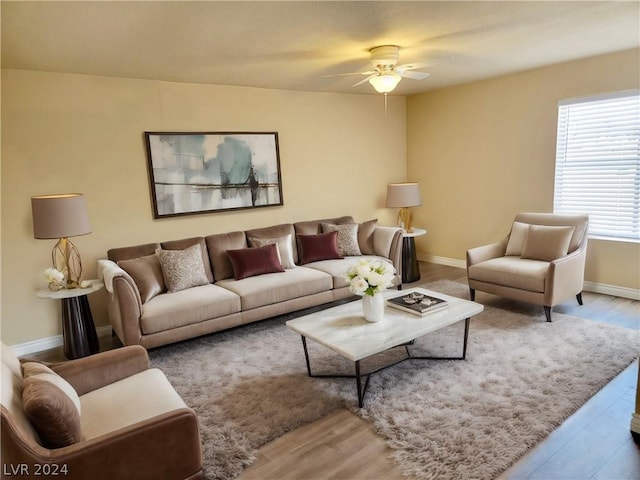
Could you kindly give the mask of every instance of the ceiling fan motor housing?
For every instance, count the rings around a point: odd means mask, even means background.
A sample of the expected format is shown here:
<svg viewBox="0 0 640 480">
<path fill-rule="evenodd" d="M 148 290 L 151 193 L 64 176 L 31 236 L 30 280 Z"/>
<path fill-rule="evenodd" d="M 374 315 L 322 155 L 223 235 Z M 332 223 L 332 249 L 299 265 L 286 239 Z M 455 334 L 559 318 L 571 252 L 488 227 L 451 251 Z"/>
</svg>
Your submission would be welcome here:
<svg viewBox="0 0 640 480">
<path fill-rule="evenodd" d="M 379 67 L 391 67 L 396 65 L 398 61 L 399 55 L 399 47 L 392 45 L 381 46 L 375 47 L 370 50 L 370 58 L 371 62 L 375 68 Z"/>
</svg>

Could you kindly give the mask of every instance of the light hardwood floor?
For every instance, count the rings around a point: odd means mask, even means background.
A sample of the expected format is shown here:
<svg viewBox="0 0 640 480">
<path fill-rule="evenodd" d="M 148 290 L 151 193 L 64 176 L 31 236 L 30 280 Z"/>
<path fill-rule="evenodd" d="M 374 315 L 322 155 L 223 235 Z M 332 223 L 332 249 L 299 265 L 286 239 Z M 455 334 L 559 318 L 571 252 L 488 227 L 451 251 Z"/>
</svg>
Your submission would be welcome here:
<svg viewBox="0 0 640 480">
<path fill-rule="evenodd" d="M 615 378 L 550 435 L 502 475 L 498 480 L 587 480 L 640 480 L 640 448 L 632 441 L 629 428 L 634 407 L 638 366 L 636 362 Z M 259 449 L 255 462 L 243 472 L 239 480 L 325 480 L 332 479 L 355 480 L 395 480 L 406 479 L 390 457 L 392 452 L 383 439 L 374 432 L 369 424 L 346 409 L 341 409 L 313 423 L 290 432 Z M 553 311 L 613 324 L 640 331 L 640 302 L 609 296 L 585 292 L 583 307 L 571 301 L 557 307 Z M 420 263 L 421 279 L 416 285 L 444 279 L 466 283 L 466 273 L 463 269 L 427 263 Z M 521 312 L 542 312 L 542 307 L 519 303 L 478 292 L 475 300 L 483 304 Z M 63 359 L 60 349 L 40 353 L 34 356 L 51 362 Z M 101 349 L 113 348 L 113 343 L 108 339 L 101 339 Z"/>
</svg>

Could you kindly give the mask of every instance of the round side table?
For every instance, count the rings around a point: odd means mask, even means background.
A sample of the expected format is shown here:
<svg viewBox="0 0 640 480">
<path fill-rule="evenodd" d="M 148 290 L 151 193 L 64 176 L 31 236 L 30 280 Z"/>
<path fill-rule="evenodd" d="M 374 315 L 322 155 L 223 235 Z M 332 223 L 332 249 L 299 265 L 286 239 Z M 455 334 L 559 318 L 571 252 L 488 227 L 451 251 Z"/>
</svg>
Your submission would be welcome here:
<svg viewBox="0 0 640 480">
<path fill-rule="evenodd" d="M 402 261 L 402 283 L 410 283 L 418 281 L 420 278 L 420 273 L 417 259 L 415 243 L 415 237 L 423 235 L 427 233 L 427 229 L 413 228 L 411 232 L 403 231 L 403 238 Z"/>
<path fill-rule="evenodd" d="M 103 282 L 93 279 L 89 288 L 64 289 L 56 291 L 47 290 L 37 290 L 36 297 L 44 299 L 60 299 L 62 306 L 62 318 L 64 353 L 69 360 L 83 357 L 99 352 L 99 343 L 87 296 L 103 288 Z"/>
</svg>

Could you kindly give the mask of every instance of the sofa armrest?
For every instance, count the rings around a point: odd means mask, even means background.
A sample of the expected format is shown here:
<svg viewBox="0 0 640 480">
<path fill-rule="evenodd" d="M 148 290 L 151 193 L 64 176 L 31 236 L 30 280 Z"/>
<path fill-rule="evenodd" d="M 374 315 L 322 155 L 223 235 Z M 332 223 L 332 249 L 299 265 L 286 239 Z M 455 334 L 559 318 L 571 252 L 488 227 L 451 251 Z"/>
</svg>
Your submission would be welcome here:
<svg viewBox="0 0 640 480">
<path fill-rule="evenodd" d="M 506 238 L 500 242 L 498 242 L 470 249 L 466 251 L 467 268 L 473 265 L 490 259 L 504 256 L 509 238 Z"/>
<path fill-rule="evenodd" d="M 53 370 L 68 381 L 80 396 L 84 394 L 148 369 L 149 365 L 148 353 L 144 347 L 136 345 L 115 349 L 79 359 L 49 365 Z"/>
<path fill-rule="evenodd" d="M 13 438 L 3 437 L 3 442 L 10 440 L 6 453 L 8 458 L 3 457 L 3 461 L 16 464 L 41 465 L 46 464 L 65 469 L 59 476 L 71 480 L 108 480 L 122 478 L 135 478 L 139 480 L 153 480 L 162 478 L 181 479 L 202 478 L 202 457 L 201 444 L 196 415 L 194 411 L 188 408 L 180 408 L 90 440 L 84 440 L 69 446 L 52 450 L 36 445 L 28 444 L 19 437 L 12 436 L 15 432 L 6 427 L 3 416 L 3 433 Z"/>
<path fill-rule="evenodd" d="M 584 273 L 586 258 L 586 241 L 579 249 L 565 256 L 550 262 L 545 288 L 545 298 L 544 305 L 549 306 L 554 306 L 570 297 L 582 292 L 584 281 Z"/>
<path fill-rule="evenodd" d="M 402 271 L 402 229 L 397 227 L 383 226 L 376 226 L 373 233 L 373 237 L 374 251 L 376 255 L 385 257 L 391 260 L 396 270 L 396 274 L 400 275 Z"/>
<path fill-rule="evenodd" d="M 131 277 L 115 263 L 109 260 L 98 260 L 98 271 L 107 291 L 107 307 L 109 319 L 115 332 L 120 340 L 126 345 L 133 345 L 140 344 L 142 333 L 140 322 L 142 314 L 142 302 L 138 288 Z"/>
</svg>

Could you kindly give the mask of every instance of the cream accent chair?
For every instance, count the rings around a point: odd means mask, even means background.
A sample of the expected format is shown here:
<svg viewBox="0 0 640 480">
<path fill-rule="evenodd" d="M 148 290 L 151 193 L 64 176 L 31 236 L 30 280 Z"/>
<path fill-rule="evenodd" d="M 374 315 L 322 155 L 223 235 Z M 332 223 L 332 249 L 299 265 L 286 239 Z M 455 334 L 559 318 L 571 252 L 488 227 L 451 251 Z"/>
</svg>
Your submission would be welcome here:
<svg viewBox="0 0 640 480">
<path fill-rule="evenodd" d="M 140 346 L 129 346 L 70 361 L 54 364 L 22 363 L 8 346 L 2 344 L 1 447 L 3 473 L 23 479 L 50 476 L 78 480 L 108 480 L 121 479 L 156 480 L 203 479 L 201 444 L 196 414 L 184 402 L 160 370 L 150 368 L 146 350 Z M 77 428 L 76 439 L 46 446 L 46 437 Z M 46 421 L 31 406 L 33 400 L 46 405 L 48 415 Z M 40 387 L 39 394 L 33 394 L 31 375 L 37 377 L 35 384 L 50 383 L 63 388 Z M 65 395 L 71 399 L 71 415 L 59 398 Z M 35 367 L 37 375 L 27 370 Z M 32 423 L 35 417 L 40 423 Z"/>
<path fill-rule="evenodd" d="M 499 242 L 467 250 L 467 274 L 471 300 L 475 300 L 475 291 L 479 290 L 514 300 L 543 305 L 547 321 L 551 322 L 551 309 L 574 295 L 581 306 L 587 243 L 588 215 L 560 215 L 541 213 L 520 213 L 516 217 L 509 235 Z"/>
</svg>

